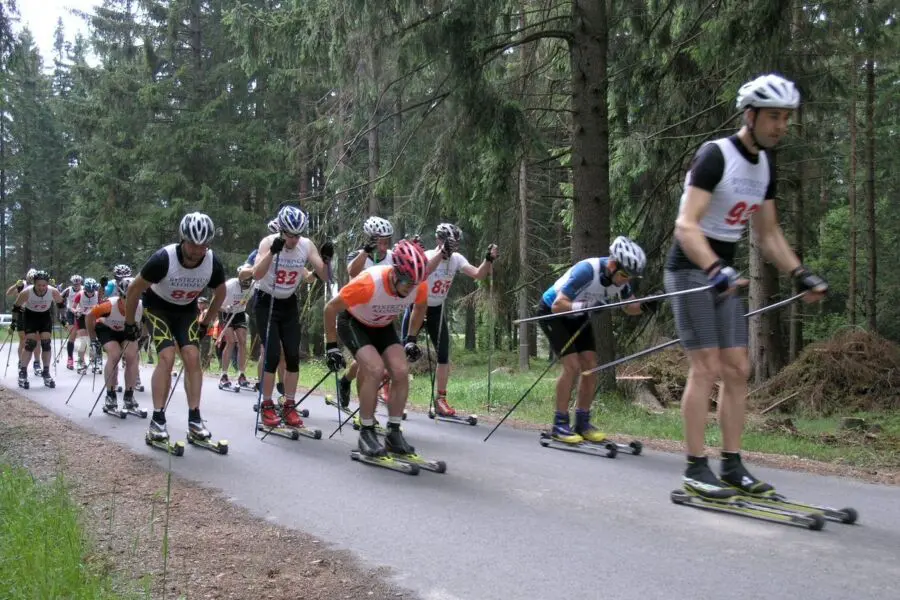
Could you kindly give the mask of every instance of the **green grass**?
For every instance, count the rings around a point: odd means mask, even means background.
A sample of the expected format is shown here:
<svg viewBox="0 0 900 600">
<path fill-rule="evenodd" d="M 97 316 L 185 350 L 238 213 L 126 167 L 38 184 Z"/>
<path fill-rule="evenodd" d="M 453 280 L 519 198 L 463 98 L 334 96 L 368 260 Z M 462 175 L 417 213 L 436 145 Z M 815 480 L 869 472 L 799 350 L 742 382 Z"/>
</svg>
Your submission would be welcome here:
<svg viewBox="0 0 900 600">
<path fill-rule="evenodd" d="M 60 477 L 48 484 L 37 483 L 26 470 L 0 463 L 0 598 L 35 599 L 65 598 L 70 599 L 111 600 L 124 597 L 114 593 L 112 578 L 93 565 L 103 561 L 92 562 L 92 550 L 79 521 L 80 515 Z"/>
<path fill-rule="evenodd" d="M 853 414 L 823 418 L 809 418 L 791 415 L 799 434 L 764 430 L 759 424 L 759 419 L 751 419 L 743 439 L 744 450 L 785 455 L 862 467 L 900 467 L 900 414 Z M 486 415 L 499 419 L 535 381 L 547 364 L 546 360 L 532 360 L 531 372 L 496 373 L 492 376 L 490 406 L 488 400 L 487 366 L 482 355 L 459 353 L 459 358 L 452 367 L 448 395 L 450 402 L 459 412 Z M 594 421 L 608 434 L 640 439 L 683 440 L 681 415 L 677 407 L 654 415 L 617 394 L 599 396 L 594 403 Z M 513 414 L 512 419 L 542 427 L 551 423 L 554 407 L 554 389 L 558 366 L 547 373 Z M 841 416 L 859 416 L 882 427 L 875 440 L 866 440 L 862 434 L 836 434 Z M 410 404 L 427 410 L 431 393 L 431 382 L 429 374 L 414 375 L 411 385 Z M 312 361 L 301 365 L 301 385 L 307 387 L 316 383 L 325 372 L 323 363 Z M 718 447 L 721 440 L 718 426 L 712 422 L 707 429 L 706 441 L 709 446 Z M 328 377 L 322 386 L 322 391 L 334 394 L 334 380 Z M 510 356 L 495 356 L 495 366 L 511 364 Z M 778 415 L 773 418 L 783 418 L 788 415 Z"/>
</svg>

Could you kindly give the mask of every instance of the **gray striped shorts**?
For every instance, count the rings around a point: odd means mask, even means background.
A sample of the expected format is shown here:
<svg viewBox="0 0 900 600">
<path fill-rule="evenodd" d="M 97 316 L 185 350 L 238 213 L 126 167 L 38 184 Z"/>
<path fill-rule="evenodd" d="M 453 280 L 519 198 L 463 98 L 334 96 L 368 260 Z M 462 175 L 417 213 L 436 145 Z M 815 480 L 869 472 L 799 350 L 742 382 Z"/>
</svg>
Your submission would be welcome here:
<svg viewBox="0 0 900 600">
<path fill-rule="evenodd" d="M 671 301 L 677 331 L 683 347 L 687 350 L 695 350 L 711 348 L 725 348 L 748 347 L 748 327 L 745 304 L 742 298 L 736 294 L 718 300 L 714 291 L 705 291 L 673 297 Z M 708 277 L 704 271 L 697 269 L 688 270 L 666 270 L 664 276 L 665 290 L 669 293 L 700 287 L 708 285 Z"/>
</svg>

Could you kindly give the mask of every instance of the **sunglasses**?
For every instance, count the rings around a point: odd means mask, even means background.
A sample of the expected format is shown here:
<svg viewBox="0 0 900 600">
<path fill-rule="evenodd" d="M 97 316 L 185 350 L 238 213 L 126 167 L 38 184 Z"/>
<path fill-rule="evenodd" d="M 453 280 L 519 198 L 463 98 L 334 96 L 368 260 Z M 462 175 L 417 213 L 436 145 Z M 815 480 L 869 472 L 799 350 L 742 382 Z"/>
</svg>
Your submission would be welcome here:
<svg viewBox="0 0 900 600">
<path fill-rule="evenodd" d="M 407 275 L 395 272 L 396 281 L 397 285 L 413 285 L 416 283 L 414 279 L 407 276 Z"/>
</svg>

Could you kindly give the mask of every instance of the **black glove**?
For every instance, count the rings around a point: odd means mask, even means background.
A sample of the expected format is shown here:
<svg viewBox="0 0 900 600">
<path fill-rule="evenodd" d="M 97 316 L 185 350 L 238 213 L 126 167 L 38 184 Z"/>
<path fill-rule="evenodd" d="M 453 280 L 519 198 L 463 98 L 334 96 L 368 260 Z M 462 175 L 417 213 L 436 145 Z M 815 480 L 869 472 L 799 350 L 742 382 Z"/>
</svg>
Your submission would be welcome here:
<svg viewBox="0 0 900 600">
<path fill-rule="evenodd" d="M 808 270 L 806 266 L 802 265 L 793 271 L 792 276 L 801 291 L 813 291 L 821 293 L 827 293 L 828 289 L 828 283 L 822 277 L 815 274 Z"/>
<path fill-rule="evenodd" d="M 11 333 L 20 330 L 20 314 L 16 311 L 14 306 L 12 313 L 12 316 L 10 325 L 9 330 Z"/>
<path fill-rule="evenodd" d="M 101 290 L 104 289 L 107 285 L 109 281 L 108 277 L 104 276 L 102 277 L 101 277 L 99 281 Z"/>
<path fill-rule="evenodd" d="M 90 343 L 92 352 L 93 352 L 94 356 L 100 356 L 102 352 L 102 347 L 100 341 L 96 338 L 92 338 Z"/>
<path fill-rule="evenodd" d="M 710 285 L 714 286 L 715 290 L 721 294 L 725 293 L 737 286 L 739 275 L 732 267 L 726 266 L 719 260 L 707 269 L 708 279 Z M 709 273 L 717 267 L 721 268 L 713 275 Z"/>
<path fill-rule="evenodd" d="M 488 262 L 493 263 L 497 257 L 498 251 L 498 247 L 494 244 L 490 244 L 487 249 L 485 256 L 485 260 Z"/>
<path fill-rule="evenodd" d="M 124 327 L 124 336 L 125 340 L 133 342 L 137 340 L 140 334 L 140 326 L 136 323 L 126 323 Z"/>
<path fill-rule="evenodd" d="M 446 260 L 450 259 L 452 255 L 455 250 L 454 246 L 449 239 L 442 244 L 441 248 L 441 252 L 442 258 Z"/>
<path fill-rule="evenodd" d="M 417 344 L 417 335 L 408 335 L 404 344 L 404 348 L 408 361 L 413 363 L 419 360 L 422 356 L 422 351 Z"/>
<path fill-rule="evenodd" d="M 276 255 L 280 253 L 283 249 L 285 244 L 285 240 L 281 236 L 277 236 L 272 242 L 270 248 L 270 254 Z"/>
<path fill-rule="evenodd" d="M 323 262 L 329 263 L 333 259 L 335 251 L 334 245 L 332 241 L 329 240 L 323 243 L 319 251 Z"/>
<path fill-rule="evenodd" d="M 377 244 L 377 238 L 373 236 L 369 238 L 366 242 L 363 247 L 363 252 L 370 255 L 375 251 Z"/>
<path fill-rule="evenodd" d="M 58 320 L 61 326 L 66 327 L 68 327 L 68 325 L 65 314 L 61 313 L 58 316 Z"/>
<path fill-rule="evenodd" d="M 342 369 L 346 366 L 346 362 L 342 353 L 336 342 L 328 342 L 326 345 L 326 364 L 329 371 L 334 372 L 340 371 Z"/>
<path fill-rule="evenodd" d="M 198 338 L 202 340 L 203 338 L 207 336 L 209 325 L 202 322 L 198 322 Z"/>
</svg>

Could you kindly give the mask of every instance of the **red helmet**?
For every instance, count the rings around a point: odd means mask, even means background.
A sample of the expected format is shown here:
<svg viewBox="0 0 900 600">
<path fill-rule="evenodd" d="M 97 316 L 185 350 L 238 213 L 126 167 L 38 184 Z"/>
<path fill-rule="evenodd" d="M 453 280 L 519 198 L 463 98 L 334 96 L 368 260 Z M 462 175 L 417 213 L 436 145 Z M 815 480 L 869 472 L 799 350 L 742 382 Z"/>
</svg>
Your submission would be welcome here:
<svg viewBox="0 0 900 600">
<path fill-rule="evenodd" d="M 425 280 L 426 276 L 426 271 L 427 259 L 424 253 L 416 244 L 404 239 L 398 242 L 392 249 L 392 262 L 396 273 L 401 276 L 417 284 Z"/>
</svg>

